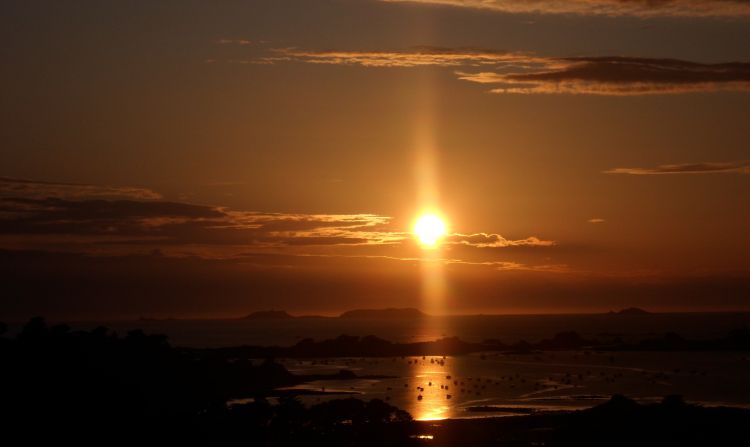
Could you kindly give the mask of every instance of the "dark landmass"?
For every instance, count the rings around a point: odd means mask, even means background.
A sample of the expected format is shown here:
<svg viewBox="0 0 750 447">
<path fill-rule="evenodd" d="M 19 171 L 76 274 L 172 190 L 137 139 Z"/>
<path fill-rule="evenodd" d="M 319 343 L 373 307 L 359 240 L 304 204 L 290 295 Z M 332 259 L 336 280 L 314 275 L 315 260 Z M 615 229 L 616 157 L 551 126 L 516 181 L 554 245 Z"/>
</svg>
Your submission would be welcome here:
<svg viewBox="0 0 750 447">
<path fill-rule="evenodd" d="M 409 343 L 393 343 L 375 336 L 368 336 L 362 337 L 342 335 L 334 339 L 317 342 L 310 338 L 304 339 L 289 347 L 278 347 L 248 346 L 217 348 L 181 348 L 188 351 L 197 351 L 207 356 L 257 358 L 308 358 L 331 357 L 391 357 L 411 355 L 432 355 L 436 356 L 465 354 L 484 350 L 482 344 L 467 343 L 456 338 L 446 338 L 431 342 Z"/>
<path fill-rule="evenodd" d="M 315 396 L 346 395 L 355 395 L 360 394 L 354 391 L 326 391 L 306 389 L 298 389 L 283 389 L 275 390 L 270 397 L 276 397 L 280 398 L 285 397 L 291 397 L 306 396 L 310 395 Z"/>
<path fill-rule="evenodd" d="M 43 319 L 35 318 L 30 321 L 15 338 L 0 337 L 0 418 L 6 427 L 25 427 L 32 432 L 42 426 L 63 434 L 82 429 L 82 425 L 119 432 L 124 429 L 143 430 L 178 430 L 183 425 L 195 422 L 206 422 L 207 415 L 220 414 L 228 401 L 239 398 L 261 399 L 306 394 L 305 390 L 288 390 L 282 389 L 315 380 L 335 379 L 380 378 L 384 376 L 358 376 L 352 371 L 342 370 L 335 374 L 294 375 L 281 365 L 270 360 L 261 361 L 212 355 L 196 350 L 189 350 L 171 347 L 163 335 L 147 335 L 136 329 L 122 338 L 102 327 L 89 331 L 71 331 L 67 325 L 47 326 Z M 0 323 L 0 336 L 7 327 Z"/>
<path fill-rule="evenodd" d="M 524 416 L 478 419 L 460 419 L 435 422 L 417 422 L 420 433 L 434 437 L 428 445 L 473 447 L 478 446 L 575 446 L 579 447 L 624 446 L 723 446 L 746 445 L 750 440 L 750 410 L 737 408 L 719 407 L 708 408 L 685 403 L 679 396 L 667 396 L 661 403 L 643 405 L 622 396 L 614 396 L 607 402 L 590 409 L 564 413 L 536 414 Z"/>
<path fill-rule="evenodd" d="M 745 351 L 750 350 L 750 329 L 745 327 L 732 330 L 724 337 L 719 339 L 705 340 L 694 340 L 686 339 L 675 333 L 667 333 L 661 337 L 646 339 L 636 343 L 615 343 L 608 345 L 598 346 L 597 349 L 611 351 Z"/>
<path fill-rule="evenodd" d="M 614 312 L 616 311 L 611 311 L 607 314 L 616 315 L 648 315 L 652 313 L 643 309 L 635 307 L 630 307 L 632 308 L 627 308 Z"/>
<path fill-rule="evenodd" d="M 645 339 L 636 343 L 625 343 L 618 337 L 609 337 L 603 340 L 587 339 L 574 332 L 560 332 L 552 338 L 533 343 L 522 341 L 510 344 L 491 339 L 478 343 L 466 342 L 454 337 L 444 338 L 429 342 L 403 343 L 394 343 L 375 336 L 358 337 L 342 335 L 336 338 L 317 342 L 312 339 L 304 339 L 289 347 L 244 346 L 220 348 L 181 348 L 187 351 L 201 352 L 201 356 L 225 358 L 306 358 L 329 357 L 374 357 L 429 356 L 462 355 L 483 352 L 499 352 L 522 355 L 542 351 L 592 350 L 603 351 L 743 351 L 750 350 L 750 330 L 743 328 L 730 331 L 726 337 L 712 340 L 689 340 L 673 333 L 668 333 L 661 337 Z"/>
</svg>

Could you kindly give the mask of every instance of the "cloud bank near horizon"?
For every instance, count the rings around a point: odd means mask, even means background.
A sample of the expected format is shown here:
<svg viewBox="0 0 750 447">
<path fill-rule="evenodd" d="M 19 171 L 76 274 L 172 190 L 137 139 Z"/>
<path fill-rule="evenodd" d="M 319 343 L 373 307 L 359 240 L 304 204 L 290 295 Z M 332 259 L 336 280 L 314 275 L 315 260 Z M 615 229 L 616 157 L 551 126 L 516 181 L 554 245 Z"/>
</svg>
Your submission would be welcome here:
<svg viewBox="0 0 750 447">
<path fill-rule="evenodd" d="M 363 213 L 341 214 L 274 213 L 238 210 L 223 207 L 164 200 L 160 195 L 140 189 L 107 187 L 99 189 L 93 185 L 75 186 L 59 183 L 4 179 L 0 191 L 0 249 L 47 249 L 95 254 L 132 254 L 152 250 L 171 256 L 201 256 L 215 258 L 233 258 L 249 252 L 281 253 L 292 256 L 377 257 L 396 260 L 418 260 L 419 249 L 408 227 L 389 216 Z M 446 236 L 442 243 L 449 255 L 443 262 L 482 265 L 487 262 L 495 263 L 504 270 L 533 268 L 517 261 L 497 259 L 496 251 L 555 247 L 556 243 L 533 236 L 517 239 L 509 239 L 495 233 L 480 232 L 471 234 L 454 233 Z M 471 259 L 463 257 L 465 249 L 479 250 L 471 253 Z"/>
</svg>

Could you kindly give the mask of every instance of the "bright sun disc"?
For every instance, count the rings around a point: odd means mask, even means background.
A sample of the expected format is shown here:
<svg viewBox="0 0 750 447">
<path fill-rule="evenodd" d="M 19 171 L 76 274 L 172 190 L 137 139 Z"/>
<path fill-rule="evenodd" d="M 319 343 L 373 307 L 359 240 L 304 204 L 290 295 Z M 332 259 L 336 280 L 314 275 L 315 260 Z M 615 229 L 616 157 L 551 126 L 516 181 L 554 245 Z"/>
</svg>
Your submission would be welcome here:
<svg viewBox="0 0 750 447">
<path fill-rule="evenodd" d="M 435 246 L 438 241 L 446 232 L 446 227 L 442 219 L 433 214 L 426 214 L 418 218 L 414 226 L 414 232 L 422 244 L 429 247 Z"/>
</svg>

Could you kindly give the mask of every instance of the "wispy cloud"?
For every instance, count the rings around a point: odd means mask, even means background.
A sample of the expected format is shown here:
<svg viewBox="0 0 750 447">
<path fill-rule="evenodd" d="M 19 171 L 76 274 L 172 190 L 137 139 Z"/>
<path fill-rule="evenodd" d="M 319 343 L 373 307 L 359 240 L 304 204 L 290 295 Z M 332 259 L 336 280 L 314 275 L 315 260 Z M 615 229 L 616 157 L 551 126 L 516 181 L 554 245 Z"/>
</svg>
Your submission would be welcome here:
<svg viewBox="0 0 750 447">
<path fill-rule="evenodd" d="M 587 222 L 593 224 L 600 224 L 606 222 L 605 219 L 599 218 L 592 218 L 587 221 Z"/>
<path fill-rule="evenodd" d="M 750 4 L 745 0 L 380 0 L 384 2 L 439 5 L 509 13 L 534 14 L 559 14 L 616 16 L 631 16 L 644 18 L 657 17 L 704 17 L 745 18 L 750 17 Z"/>
<path fill-rule="evenodd" d="M 498 234 L 478 233 L 473 234 L 455 234 L 449 235 L 446 239 L 447 244 L 459 244 L 482 248 L 518 247 L 519 246 L 542 247 L 547 247 L 556 245 L 555 241 L 542 240 L 536 237 L 531 237 L 518 240 L 509 240 Z"/>
<path fill-rule="evenodd" d="M 732 162 L 711 162 L 693 163 L 662 165 L 651 168 L 616 168 L 605 171 L 603 173 L 612 174 L 643 175 L 665 175 L 688 174 L 704 174 L 731 173 L 750 174 L 750 161 L 736 161 Z"/>
<path fill-rule="evenodd" d="M 490 92 L 500 94 L 575 94 L 621 96 L 728 91 L 750 91 L 750 63 L 736 62 L 710 64 L 671 59 L 612 56 L 592 57 L 543 57 L 525 53 L 462 48 L 420 47 L 401 51 L 317 51 L 288 48 L 270 50 L 273 54 L 245 61 L 247 63 L 274 64 L 284 62 L 387 68 L 441 67 L 454 69 L 458 79 L 490 86 Z"/>
<path fill-rule="evenodd" d="M 218 246 L 247 246 L 280 247 L 294 245 L 378 244 L 391 242 L 403 237 L 395 233 L 375 228 L 389 223 L 389 217 L 366 214 L 349 215 L 262 213 L 229 210 L 225 208 L 166 201 L 104 200 L 72 200 L 56 198 L 17 198 L 0 198 L 0 233 L 20 235 L 67 235 L 100 237 L 109 235 L 120 244 L 124 238 L 131 243 L 142 241 L 149 243 L 157 239 L 161 245 L 180 245 L 203 244 Z"/>
<path fill-rule="evenodd" d="M 252 45 L 256 42 L 246 39 L 234 39 L 222 38 L 216 40 L 215 43 L 223 45 L 238 45 L 243 46 Z"/>
<path fill-rule="evenodd" d="M 394 50 L 380 51 L 318 51 L 289 48 L 273 49 L 277 56 L 262 59 L 268 61 L 292 61 L 319 64 L 348 65 L 357 65 L 365 67 L 408 67 L 431 66 L 447 67 L 497 65 L 511 62 L 518 63 L 529 63 L 533 58 L 529 55 L 518 53 L 468 48 L 425 47 L 427 46 L 398 51 Z"/>
<path fill-rule="evenodd" d="M 470 266 L 481 266 L 500 271 L 514 271 L 537 272 L 560 273 L 570 273 L 573 271 L 567 264 L 540 264 L 532 265 L 511 261 L 469 261 L 457 259 L 441 259 L 439 261 L 449 265 Z"/>
<path fill-rule="evenodd" d="M 567 264 L 529 264 L 512 261 L 476 261 L 447 257 L 428 258 L 414 257 L 404 257 L 377 255 L 320 254 L 303 254 L 294 254 L 292 258 L 309 258 L 320 259 L 320 262 L 335 260 L 353 261 L 357 260 L 384 261 L 396 261 L 412 264 L 420 262 L 435 263 L 452 266 L 463 267 L 478 267 L 501 271 L 546 272 L 552 273 L 573 272 Z M 256 253 L 242 254 L 239 259 L 246 257 L 251 258 L 258 255 Z M 285 255 L 272 254 L 274 255 L 263 255 L 264 258 L 278 258 Z M 282 265 L 288 265 L 292 259 L 285 257 Z"/>
<path fill-rule="evenodd" d="M 0 177 L 0 197 L 17 196 L 23 197 L 84 199 L 89 198 L 123 198 L 143 200 L 151 200 L 162 199 L 161 195 L 147 188 L 124 186 L 107 186 L 73 183 L 50 182 L 4 177 Z"/>
</svg>

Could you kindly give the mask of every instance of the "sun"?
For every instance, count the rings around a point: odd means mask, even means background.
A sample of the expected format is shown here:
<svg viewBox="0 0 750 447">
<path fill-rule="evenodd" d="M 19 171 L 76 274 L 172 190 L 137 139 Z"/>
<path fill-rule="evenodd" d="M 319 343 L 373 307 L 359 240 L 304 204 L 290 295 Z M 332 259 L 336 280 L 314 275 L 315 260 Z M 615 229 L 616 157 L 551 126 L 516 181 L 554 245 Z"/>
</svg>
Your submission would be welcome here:
<svg viewBox="0 0 750 447">
<path fill-rule="evenodd" d="M 422 245 L 426 247 L 435 247 L 437 243 L 446 233 L 446 226 L 443 220 L 438 216 L 434 214 L 424 214 L 417 219 L 414 226 L 414 232 Z"/>
</svg>

